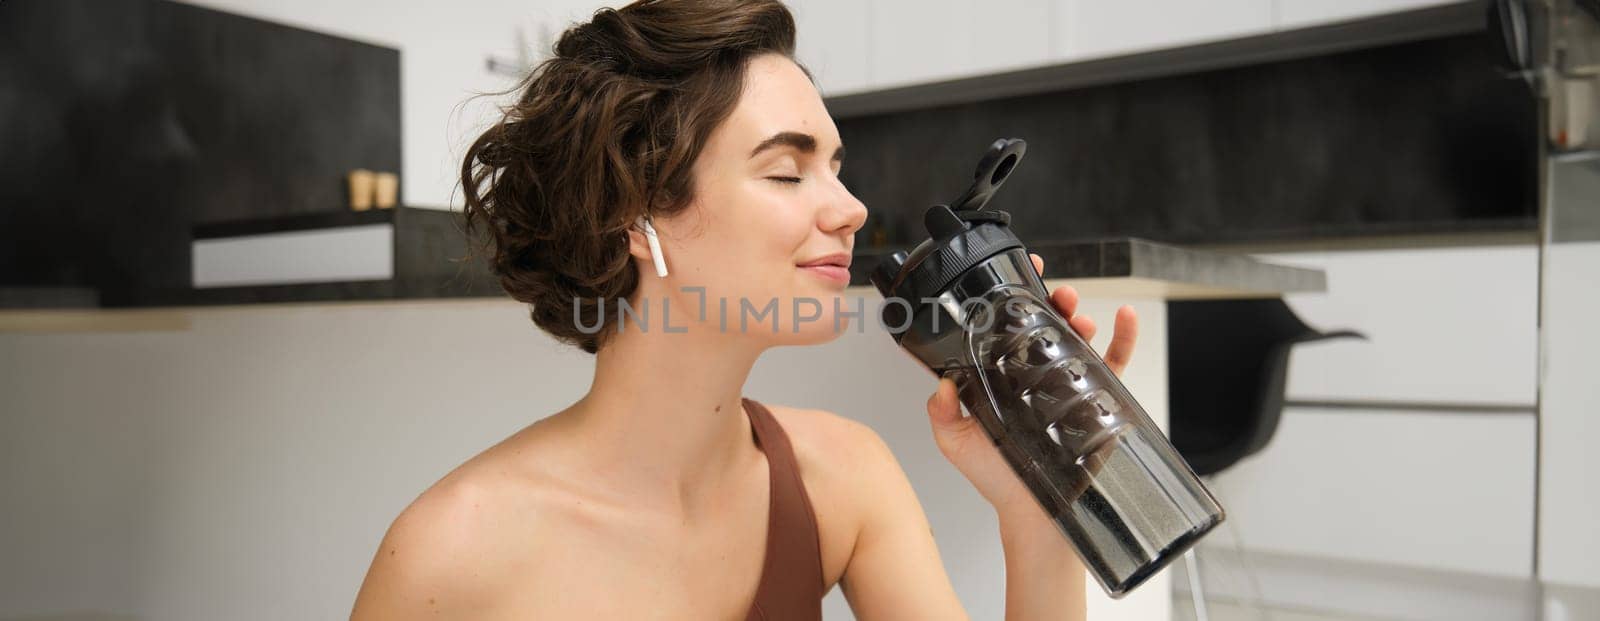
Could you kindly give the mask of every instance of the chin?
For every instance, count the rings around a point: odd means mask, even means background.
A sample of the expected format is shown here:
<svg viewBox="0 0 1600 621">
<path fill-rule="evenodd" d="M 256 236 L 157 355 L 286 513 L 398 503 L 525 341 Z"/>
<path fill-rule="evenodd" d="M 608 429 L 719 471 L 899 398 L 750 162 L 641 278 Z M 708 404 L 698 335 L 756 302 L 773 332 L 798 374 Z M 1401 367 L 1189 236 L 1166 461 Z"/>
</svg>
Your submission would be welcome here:
<svg viewBox="0 0 1600 621">
<path fill-rule="evenodd" d="M 847 317 L 839 319 L 839 329 L 835 332 L 832 313 L 825 313 L 823 317 L 813 322 L 800 324 L 798 332 L 792 331 L 793 325 L 785 325 L 778 336 L 781 341 L 780 345 L 796 346 L 825 344 L 833 341 L 843 334 L 845 330 L 854 329 L 855 318 Z"/>
<path fill-rule="evenodd" d="M 861 300 L 862 312 L 859 317 L 854 314 L 856 303 L 855 296 L 848 296 L 844 291 L 812 286 L 783 301 L 783 321 L 778 334 L 773 335 L 784 345 L 811 345 L 827 343 L 837 339 L 844 331 L 856 329 L 858 322 L 865 320 L 875 308 L 865 300 Z M 822 306 L 819 313 L 815 306 L 802 300 L 814 300 Z M 795 310 L 795 300 L 801 300 L 798 314 Z M 812 314 L 818 315 L 815 319 L 809 319 Z M 836 313 L 835 308 L 845 312 Z"/>
</svg>

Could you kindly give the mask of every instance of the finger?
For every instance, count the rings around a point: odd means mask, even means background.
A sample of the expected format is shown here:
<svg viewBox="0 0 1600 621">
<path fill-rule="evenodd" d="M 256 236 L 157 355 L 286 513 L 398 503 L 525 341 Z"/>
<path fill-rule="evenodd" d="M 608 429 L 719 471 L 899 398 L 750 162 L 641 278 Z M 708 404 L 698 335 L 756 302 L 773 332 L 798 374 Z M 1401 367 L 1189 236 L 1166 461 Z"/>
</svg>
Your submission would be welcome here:
<svg viewBox="0 0 1600 621">
<path fill-rule="evenodd" d="M 1042 276 L 1043 270 L 1043 259 L 1037 254 L 1030 253 L 1030 257 L 1037 273 Z"/>
<path fill-rule="evenodd" d="M 1069 318 L 1075 313 L 1079 300 L 1078 294 L 1074 288 L 1069 285 L 1063 285 L 1051 293 L 1051 300 L 1060 314 L 1064 317 Z"/>
<path fill-rule="evenodd" d="M 1072 317 L 1068 319 L 1068 323 L 1082 338 L 1086 342 L 1091 341 L 1097 333 L 1097 325 L 1089 315 L 1085 314 L 1081 314 Z"/>
<path fill-rule="evenodd" d="M 936 428 L 947 428 L 957 425 L 962 419 L 954 381 L 948 378 L 940 378 L 938 385 L 934 393 L 928 398 L 927 407 L 931 422 Z"/>
<path fill-rule="evenodd" d="M 1132 306 L 1125 306 L 1119 308 L 1115 317 L 1113 337 L 1104 357 L 1107 364 L 1116 374 L 1120 375 L 1129 363 L 1135 346 L 1138 334 L 1138 322 L 1137 315 Z"/>
</svg>

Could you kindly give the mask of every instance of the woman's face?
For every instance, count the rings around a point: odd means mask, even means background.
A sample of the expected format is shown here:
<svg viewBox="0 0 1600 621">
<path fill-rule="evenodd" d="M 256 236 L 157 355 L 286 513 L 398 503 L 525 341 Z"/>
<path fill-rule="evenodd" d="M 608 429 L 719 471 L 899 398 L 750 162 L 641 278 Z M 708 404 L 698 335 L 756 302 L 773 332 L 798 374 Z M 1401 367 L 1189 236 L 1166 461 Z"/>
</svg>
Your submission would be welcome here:
<svg viewBox="0 0 1600 621">
<path fill-rule="evenodd" d="M 813 84 L 796 64 L 780 55 L 763 55 L 750 60 L 741 97 L 730 116 L 713 131 L 693 167 L 694 198 L 689 208 L 672 217 L 655 221 L 669 273 L 658 293 L 672 299 L 672 326 L 696 325 L 692 330 L 721 330 L 725 322 L 728 334 L 764 339 L 774 346 L 822 342 L 835 337 L 835 309 L 856 312 L 856 304 L 843 296 L 854 235 L 866 219 L 867 209 L 837 179 L 844 152 L 838 132 Z M 867 314 L 839 319 L 839 329 L 872 316 L 873 306 L 861 302 Z M 705 287 L 705 319 L 699 320 L 700 294 L 682 291 L 683 287 Z M 646 253 L 638 264 L 643 279 L 657 278 Z M 836 267 L 806 267 L 833 257 Z"/>
</svg>

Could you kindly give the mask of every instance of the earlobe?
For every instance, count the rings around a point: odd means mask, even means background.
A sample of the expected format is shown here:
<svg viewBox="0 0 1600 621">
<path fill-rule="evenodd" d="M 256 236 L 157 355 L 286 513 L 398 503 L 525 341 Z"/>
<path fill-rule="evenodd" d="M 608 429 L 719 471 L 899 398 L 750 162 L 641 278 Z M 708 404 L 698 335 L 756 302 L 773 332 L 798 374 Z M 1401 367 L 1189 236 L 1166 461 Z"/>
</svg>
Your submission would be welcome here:
<svg viewBox="0 0 1600 621">
<path fill-rule="evenodd" d="M 639 227 L 644 231 L 652 259 L 654 263 L 658 277 L 667 277 L 667 271 L 659 241 L 651 219 L 647 216 L 641 216 L 637 221 Z"/>
</svg>

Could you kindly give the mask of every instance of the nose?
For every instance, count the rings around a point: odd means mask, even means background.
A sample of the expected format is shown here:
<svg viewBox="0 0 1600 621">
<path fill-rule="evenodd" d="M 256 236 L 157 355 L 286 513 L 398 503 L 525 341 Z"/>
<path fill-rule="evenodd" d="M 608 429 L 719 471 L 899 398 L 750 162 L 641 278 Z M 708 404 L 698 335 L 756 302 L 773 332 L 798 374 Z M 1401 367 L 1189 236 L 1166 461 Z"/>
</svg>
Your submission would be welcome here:
<svg viewBox="0 0 1600 621">
<path fill-rule="evenodd" d="M 819 228 L 825 232 L 832 234 L 852 235 L 863 227 L 868 213 L 866 206 L 845 187 L 836 177 L 831 184 L 831 192 L 819 213 Z"/>
</svg>

